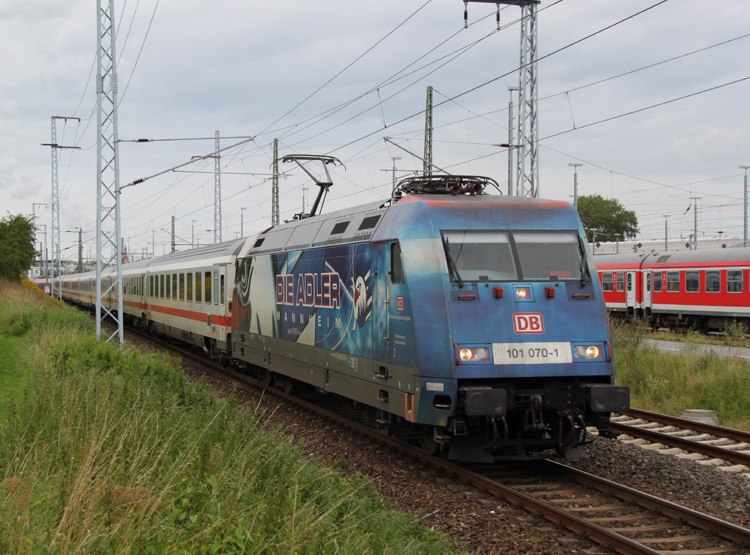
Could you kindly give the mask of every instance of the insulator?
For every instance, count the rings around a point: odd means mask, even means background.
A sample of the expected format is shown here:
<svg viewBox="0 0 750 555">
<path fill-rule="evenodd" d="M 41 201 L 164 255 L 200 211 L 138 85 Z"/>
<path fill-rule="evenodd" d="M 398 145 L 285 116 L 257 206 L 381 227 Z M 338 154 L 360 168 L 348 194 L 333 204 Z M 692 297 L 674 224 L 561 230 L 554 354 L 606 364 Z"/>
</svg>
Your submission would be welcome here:
<svg viewBox="0 0 750 555">
<path fill-rule="evenodd" d="M 497 6 L 496 19 L 497 25 L 497 29 L 500 30 L 500 5 L 498 2 Z"/>
<path fill-rule="evenodd" d="M 450 189 L 451 194 L 456 195 L 460 194 L 462 192 L 462 188 L 460 184 L 461 183 L 456 183 L 452 185 L 451 185 L 449 191 Z"/>
<path fill-rule="evenodd" d="M 464 13 L 464 28 L 467 28 L 468 24 L 468 0 L 465 0 L 464 2 L 465 6 Z"/>
</svg>

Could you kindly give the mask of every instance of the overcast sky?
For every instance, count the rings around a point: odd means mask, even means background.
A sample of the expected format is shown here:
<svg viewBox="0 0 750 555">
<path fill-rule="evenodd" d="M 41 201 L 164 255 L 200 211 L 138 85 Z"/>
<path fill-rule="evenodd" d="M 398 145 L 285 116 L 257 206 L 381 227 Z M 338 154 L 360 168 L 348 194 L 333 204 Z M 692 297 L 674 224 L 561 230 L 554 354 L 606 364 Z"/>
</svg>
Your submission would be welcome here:
<svg viewBox="0 0 750 555">
<path fill-rule="evenodd" d="M 387 136 L 418 155 L 423 151 L 425 91 L 434 86 L 434 163 L 452 173 L 489 175 L 507 188 L 507 153 L 493 144 L 507 142 L 509 85 L 518 85 L 520 8 L 508 7 L 501 11 L 502 30 L 497 31 L 494 4 L 469 3 L 469 29 L 464 29 L 462 0 L 255 1 L 115 0 L 119 89 L 119 130 L 120 140 L 208 138 L 202 140 L 120 144 L 121 184 L 163 171 L 213 150 L 215 130 L 225 137 L 256 137 L 222 155 L 223 240 L 237 237 L 243 216 L 245 236 L 269 227 L 271 214 L 271 144 L 278 137 L 281 153 L 331 154 L 347 166 L 335 169 L 326 211 L 389 197 L 394 155 L 401 177 L 421 168 L 422 162 L 382 140 Z M 579 162 L 579 195 L 598 194 L 616 199 L 638 215 L 642 239 L 664 239 L 664 215 L 668 215 L 670 240 L 685 242 L 694 225 L 690 196 L 698 197 L 698 234 L 743 236 L 743 165 L 750 165 L 747 98 L 750 78 L 750 4 L 740 0 L 709 2 L 694 0 L 543 0 L 538 10 L 541 197 L 573 200 L 573 162 Z M 57 121 L 57 143 L 82 149 L 59 151 L 60 210 L 64 258 L 76 259 L 75 228 L 84 229 L 85 255 L 94 252 L 96 209 L 96 98 L 92 70 L 96 52 L 96 2 L 92 0 L 0 0 L 0 201 L 3 214 L 32 213 L 32 203 L 49 203 L 51 186 L 50 148 L 51 116 L 76 116 L 82 121 Z M 170 173 L 122 191 L 122 230 L 132 252 L 169 251 L 171 216 L 175 216 L 178 242 L 213 242 L 213 159 L 187 167 L 195 173 Z M 296 166 L 283 165 L 288 174 L 280 182 L 281 219 L 289 219 L 302 209 L 303 186 L 308 208 L 317 190 Z M 38 206 L 39 223 L 50 224 L 50 210 Z M 222 148 L 241 139 L 222 139 Z"/>
</svg>

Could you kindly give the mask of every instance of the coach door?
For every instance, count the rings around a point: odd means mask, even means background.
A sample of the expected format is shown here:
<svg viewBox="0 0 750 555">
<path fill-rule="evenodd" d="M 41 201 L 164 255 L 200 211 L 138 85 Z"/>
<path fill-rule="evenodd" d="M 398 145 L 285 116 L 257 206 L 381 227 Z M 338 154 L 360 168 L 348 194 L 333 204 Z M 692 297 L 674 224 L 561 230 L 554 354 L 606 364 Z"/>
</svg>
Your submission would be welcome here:
<svg viewBox="0 0 750 555">
<path fill-rule="evenodd" d="M 627 271 L 626 274 L 626 305 L 628 313 L 632 313 L 636 306 L 636 271 Z"/>
<path fill-rule="evenodd" d="M 373 344 L 377 346 L 377 352 L 373 353 L 377 361 L 376 373 L 382 377 L 388 377 L 388 366 L 390 347 L 390 320 L 389 316 L 390 308 L 390 243 L 377 244 L 378 253 L 377 260 L 377 273 L 375 277 L 376 284 L 374 294 L 372 312 L 374 320 L 373 333 Z"/>
<path fill-rule="evenodd" d="M 652 305 L 652 270 L 645 270 L 643 273 L 643 308 L 645 313 L 651 309 Z"/>
<path fill-rule="evenodd" d="M 218 311 L 219 317 L 218 321 L 219 325 L 219 338 L 223 341 L 225 340 L 227 331 L 225 327 L 227 323 L 228 310 L 227 289 L 227 265 L 220 265 L 218 272 L 218 280 L 216 284 L 216 291 L 215 295 L 218 295 Z"/>
</svg>

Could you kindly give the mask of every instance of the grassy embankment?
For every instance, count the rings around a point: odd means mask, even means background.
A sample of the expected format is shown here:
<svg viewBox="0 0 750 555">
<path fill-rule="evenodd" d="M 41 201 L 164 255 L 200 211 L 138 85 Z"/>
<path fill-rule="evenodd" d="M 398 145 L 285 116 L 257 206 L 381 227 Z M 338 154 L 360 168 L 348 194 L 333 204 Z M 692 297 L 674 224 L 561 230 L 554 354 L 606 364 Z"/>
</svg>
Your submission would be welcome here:
<svg viewBox="0 0 750 555">
<path fill-rule="evenodd" d="M 277 434 L 262 428 L 262 419 L 233 399 L 216 398 L 204 385 L 189 382 L 173 360 L 95 342 L 90 317 L 44 299 L 30 289 L 0 281 L 0 357 L 6 362 L 2 374 L 16 373 L 0 382 L 0 395 L 13 396 L 0 420 L 0 552 L 7 553 L 295 553 L 447 553 L 451 546 L 425 528 L 412 524 L 408 516 L 389 510 L 366 479 L 346 479 L 335 471 L 301 460 L 299 450 Z"/>
<path fill-rule="evenodd" d="M 631 387 L 631 405 L 636 408 L 680 416 L 683 409 L 705 409 L 718 411 L 720 425 L 750 431 L 750 363 L 735 357 L 720 357 L 714 354 L 702 354 L 695 347 L 704 339 L 695 334 L 682 335 L 683 354 L 674 355 L 661 353 L 655 348 L 644 343 L 645 329 L 641 326 L 612 322 L 612 328 L 619 383 Z M 742 338 L 735 341 L 742 343 Z"/>
</svg>

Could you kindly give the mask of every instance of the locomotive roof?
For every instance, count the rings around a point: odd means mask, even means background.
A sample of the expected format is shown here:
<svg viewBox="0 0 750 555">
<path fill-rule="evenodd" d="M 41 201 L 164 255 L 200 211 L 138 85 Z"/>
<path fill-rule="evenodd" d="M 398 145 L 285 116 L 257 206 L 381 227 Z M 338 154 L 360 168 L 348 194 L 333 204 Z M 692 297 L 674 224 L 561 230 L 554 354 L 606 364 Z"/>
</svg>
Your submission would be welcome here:
<svg viewBox="0 0 750 555">
<path fill-rule="evenodd" d="M 312 247 L 328 246 L 335 244 L 368 241 L 376 230 L 384 214 L 387 210 L 388 200 L 348 208 L 337 211 L 288 222 L 266 230 L 250 240 L 237 257 L 289 250 L 301 250 Z"/>
<path fill-rule="evenodd" d="M 286 223 L 262 232 L 242 249 L 238 257 L 252 256 L 272 252 L 299 250 L 345 243 L 365 242 L 373 239 L 385 218 L 384 213 L 401 208 L 415 201 L 432 208 L 466 208 L 470 209 L 493 208 L 526 209 L 532 210 L 542 208 L 567 209 L 572 206 L 567 202 L 532 198 L 485 194 L 471 195 L 461 194 L 457 195 L 420 193 L 407 195 L 392 204 L 388 200 L 362 205 Z"/>
</svg>

